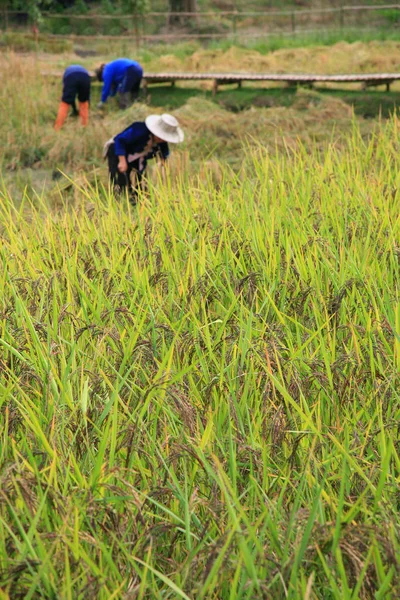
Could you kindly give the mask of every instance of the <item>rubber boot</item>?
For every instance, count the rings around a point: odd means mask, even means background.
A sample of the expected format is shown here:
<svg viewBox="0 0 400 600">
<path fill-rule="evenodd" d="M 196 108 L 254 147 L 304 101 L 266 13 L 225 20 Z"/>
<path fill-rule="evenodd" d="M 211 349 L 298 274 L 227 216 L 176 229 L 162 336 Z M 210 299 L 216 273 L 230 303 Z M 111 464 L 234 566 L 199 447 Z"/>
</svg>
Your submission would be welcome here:
<svg viewBox="0 0 400 600">
<path fill-rule="evenodd" d="M 70 105 L 62 101 L 61 100 L 59 107 L 57 117 L 54 125 L 54 129 L 57 130 L 61 129 L 65 121 L 69 111 Z"/>
<path fill-rule="evenodd" d="M 131 93 L 131 100 L 133 103 L 138 101 L 140 94 L 140 89 L 136 89 L 138 90 L 133 90 Z"/>
<path fill-rule="evenodd" d="M 132 103 L 131 94 L 130 92 L 125 92 L 120 94 L 119 103 L 119 107 L 122 109 L 127 109 L 131 104 Z"/>
<path fill-rule="evenodd" d="M 89 102 L 87 101 L 85 102 L 80 102 L 79 105 L 79 115 L 80 117 L 81 123 L 85 128 L 88 124 L 89 118 Z"/>
</svg>

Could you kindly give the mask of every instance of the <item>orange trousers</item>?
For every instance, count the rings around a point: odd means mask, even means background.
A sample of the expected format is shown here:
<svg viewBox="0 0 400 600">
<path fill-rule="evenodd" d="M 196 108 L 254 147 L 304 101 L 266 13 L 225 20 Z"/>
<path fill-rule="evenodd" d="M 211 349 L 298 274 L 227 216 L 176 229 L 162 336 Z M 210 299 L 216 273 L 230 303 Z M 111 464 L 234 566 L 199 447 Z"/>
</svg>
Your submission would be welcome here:
<svg viewBox="0 0 400 600">
<path fill-rule="evenodd" d="M 87 101 L 85 102 L 80 102 L 79 105 L 79 114 L 82 125 L 85 127 L 88 125 L 89 119 L 89 102 Z"/>
<path fill-rule="evenodd" d="M 60 130 L 64 124 L 68 114 L 70 107 L 70 105 L 62 101 L 60 101 L 57 117 L 54 126 L 54 130 Z M 85 128 L 88 124 L 89 118 L 89 102 L 79 102 L 79 114 L 81 123 Z"/>
</svg>

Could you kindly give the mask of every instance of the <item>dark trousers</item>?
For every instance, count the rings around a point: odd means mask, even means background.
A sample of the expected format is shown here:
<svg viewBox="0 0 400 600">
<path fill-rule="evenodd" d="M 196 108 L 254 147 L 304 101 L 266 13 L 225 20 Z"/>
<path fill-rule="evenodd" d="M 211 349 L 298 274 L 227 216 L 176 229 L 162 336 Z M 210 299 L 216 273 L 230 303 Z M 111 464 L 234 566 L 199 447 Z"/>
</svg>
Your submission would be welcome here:
<svg viewBox="0 0 400 600">
<path fill-rule="evenodd" d="M 143 74 L 142 72 L 138 72 L 136 67 L 132 66 L 127 68 L 125 75 L 121 83 L 119 88 L 120 98 L 120 102 L 121 108 L 126 108 L 132 101 L 137 99 L 139 94 L 140 86 Z"/>
<path fill-rule="evenodd" d="M 90 101 L 90 88 L 91 84 L 90 77 L 87 73 L 81 72 L 76 72 L 69 75 L 63 79 L 63 86 L 62 101 L 72 106 L 75 114 L 77 114 L 75 102 L 75 98 L 78 97 L 79 104 Z"/>
<path fill-rule="evenodd" d="M 128 164 L 128 169 L 125 173 L 121 173 L 118 169 L 118 165 L 119 159 L 115 152 L 115 144 L 111 144 L 108 150 L 107 155 L 109 173 L 109 177 L 114 189 L 115 194 L 119 194 L 127 191 L 131 202 L 136 203 L 137 195 L 139 189 L 143 189 L 143 174 L 139 172 L 137 161 Z"/>
</svg>

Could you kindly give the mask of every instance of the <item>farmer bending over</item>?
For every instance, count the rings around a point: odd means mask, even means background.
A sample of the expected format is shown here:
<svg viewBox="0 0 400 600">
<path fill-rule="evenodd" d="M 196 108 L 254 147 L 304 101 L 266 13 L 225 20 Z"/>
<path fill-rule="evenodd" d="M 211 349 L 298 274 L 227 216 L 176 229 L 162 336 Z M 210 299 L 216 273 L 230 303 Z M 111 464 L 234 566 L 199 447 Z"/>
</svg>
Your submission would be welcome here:
<svg viewBox="0 0 400 600">
<path fill-rule="evenodd" d="M 98 105 L 99 109 L 103 106 L 109 96 L 114 96 L 118 90 L 119 96 L 119 102 L 120 108 L 126 108 L 130 105 L 132 101 L 137 99 L 139 92 L 140 85 L 143 75 L 143 70 L 141 66 L 138 62 L 125 58 L 119 58 L 107 64 L 102 64 L 96 71 L 96 75 L 98 80 L 103 82 L 101 101 Z"/>
<path fill-rule="evenodd" d="M 131 203 L 136 203 L 137 190 L 141 187 L 142 179 L 148 160 L 155 157 L 159 157 L 163 163 L 169 155 L 168 143 L 178 143 L 183 141 L 184 134 L 176 118 L 168 114 L 160 115 L 149 115 L 144 122 L 134 122 L 127 128 L 106 143 L 104 147 L 104 156 L 108 158 L 109 175 L 114 188 L 115 192 L 128 191 Z"/>
<path fill-rule="evenodd" d="M 91 84 L 89 72 L 83 67 L 79 65 L 71 65 L 65 71 L 63 77 L 63 93 L 54 127 L 57 130 L 61 129 L 67 117 L 70 106 L 72 106 L 73 112 L 76 116 L 78 113 L 75 103 L 76 96 L 78 97 L 79 107 L 79 114 L 82 125 L 87 126 L 89 118 L 89 111 L 90 89 Z"/>
</svg>

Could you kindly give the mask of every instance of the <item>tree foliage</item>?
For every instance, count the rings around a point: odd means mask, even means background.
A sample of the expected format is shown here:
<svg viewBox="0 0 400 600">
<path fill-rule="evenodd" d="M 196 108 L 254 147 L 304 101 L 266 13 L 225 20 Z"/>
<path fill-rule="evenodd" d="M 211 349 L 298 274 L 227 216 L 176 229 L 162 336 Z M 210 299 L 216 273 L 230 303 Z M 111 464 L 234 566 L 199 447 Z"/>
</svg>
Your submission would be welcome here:
<svg viewBox="0 0 400 600">
<path fill-rule="evenodd" d="M 41 19 L 41 15 L 42 11 L 49 8 L 54 4 L 53 0 L 0 0 L 2 6 L 6 9 L 18 10 L 26 12 L 29 16 L 33 23 L 38 23 Z"/>
<path fill-rule="evenodd" d="M 197 12 L 197 0 L 169 0 L 169 7 L 171 12 Z"/>
<path fill-rule="evenodd" d="M 126 10 L 131 13 L 144 14 L 149 8 L 149 4 L 148 0 L 124 0 L 123 4 L 126 6 Z"/>
<path fill-rule="evenodd" d="M 94 4 L 89 0 L 0 0 L 0 6 L 2 9 L 17 10 L 23 11 L 28 13 L 31 19 L 35 22 L 39 21 L 41 16 L 42 11 L 51 9 L 62 12 L 65 8 L 76 8 L 80 13 L 87 12 L 89 4 Z M 125 12 L 144 14 L 149 8 L 149 0 L 120 0 L 119 5 Z M 113 12 L 114 8 L 112 0 L 102 0 L 102 5 L 107 9 L 106 12 Z"/>
</svg>

